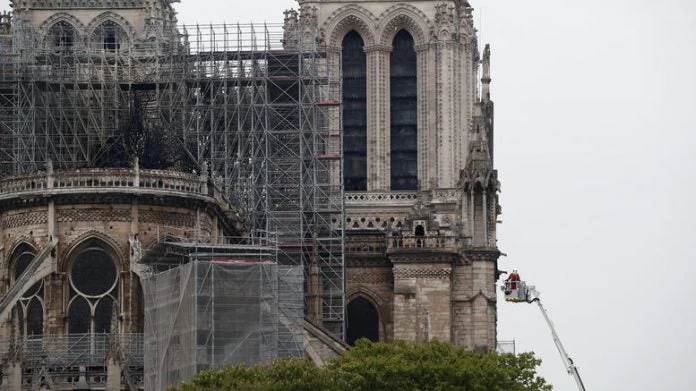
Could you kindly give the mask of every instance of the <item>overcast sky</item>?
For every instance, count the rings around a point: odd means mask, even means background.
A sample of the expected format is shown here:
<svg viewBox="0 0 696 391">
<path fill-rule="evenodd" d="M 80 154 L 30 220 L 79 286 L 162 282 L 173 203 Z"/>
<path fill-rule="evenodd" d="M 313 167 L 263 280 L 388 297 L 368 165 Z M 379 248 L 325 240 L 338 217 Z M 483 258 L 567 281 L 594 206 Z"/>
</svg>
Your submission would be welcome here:
<svg viewBox="0 0 696 391">
<path fill-rule="evenodd" d="M 471 0 L 482 28 L 483 41 L 492 43 L 492 96 L 496 103 L 496 161 L 502 183 L 502 221 L 498 246 L 509 256 L 501 260 L 500 269 L 518 268 L 523 278 L 538 287 L 563 342 L 580 369 L 588 390 L 696 390 L 696 291 L 696 260 L 693 253 L 696 241 L 696 157 L 696 2 L 684 0 L 603 0 L 567 1 Z M 541 372 L 559 391 L 576 389 L 572 379 L 566 374 L 541 315 L 534 305 L 499 303 L 499 338 L 517 340 L 518 350 L 534 350 L 544 361 Z M 238 21 L 282 22 L 282 10 L 295 4 L 290 0 L 229 1 L 215 0 L 185 0 L 176 6 L 183 22 Z M 8 0 L 0 0 L 0 8 L 7 8 Z"/>
</svg>

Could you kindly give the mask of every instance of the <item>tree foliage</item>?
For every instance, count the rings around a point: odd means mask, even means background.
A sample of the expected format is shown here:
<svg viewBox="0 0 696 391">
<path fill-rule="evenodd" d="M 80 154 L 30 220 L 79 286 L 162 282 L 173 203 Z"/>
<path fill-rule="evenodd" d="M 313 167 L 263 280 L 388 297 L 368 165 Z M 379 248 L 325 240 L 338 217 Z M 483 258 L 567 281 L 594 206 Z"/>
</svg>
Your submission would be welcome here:
<svg viewBox="0 0 696 391">
<path fill-rule="evenodd" d="M 536 374 L 536 368 L 541 362 L 531 352 L 518 355 L 490 353 L 481 354 L 440 342 L 422 343 L 399 342 L 394 344 L 374 343 L 360 339 L 355 347 L 329 362 L 324 368 L 318 368 L 311 361 L 293 359 L 276 361 L 267 366 L 248 367 L 236 366 L 200 373 L 191 382 L 174 389 L 180 391 L 207 390 L 278 390 L 301 391 L 320 390 L 337 391 L 360 390 L 428 390 L 439 391 L 456 390 L 479 391 L 547 391 L 552 389 L 545 380 Z"/>
</svg>

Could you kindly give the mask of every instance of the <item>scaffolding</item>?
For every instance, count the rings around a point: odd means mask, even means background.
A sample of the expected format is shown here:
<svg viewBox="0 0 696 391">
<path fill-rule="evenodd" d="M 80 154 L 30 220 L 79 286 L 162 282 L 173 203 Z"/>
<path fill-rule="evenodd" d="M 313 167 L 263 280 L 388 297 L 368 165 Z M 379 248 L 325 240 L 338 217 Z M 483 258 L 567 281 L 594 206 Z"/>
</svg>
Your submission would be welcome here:
<svg viewBox="0 0 696 391">
<path fill-rule="evenodd" d="M 43 35 L 19 17 L 13 20 L 11 46 L 0 36 L 0 178 L 43 170 L 50 161 L 55 170 L 94 167 L 127 167 L 137 158 L 141 167 L 205 173 L 251 221 L 251 232 L 275 232 L 278 240 L 278 265 L 304 267 L 303 287 L 288 296 L 305 293 L 307 316 L 340 336 L 344 328 L 344 277 L 343 232 L 334 224 L 343 220 L 343 190 L 341 184 L 341 143 L 339 129 L 330 129 L 340 111 L 337 95 L 341 75 L 329 75 L 325 50 L 317 45 L 318 39 L 298 32 L 293 51 L 283 48 L 284 33 L 281 25 L 234 25 L 182 26 L 170 31 L 155 29 L 152 40 L 95 45 L 95 36 L 80 40 L 70 26 L 59 26 Z"/>
<path fill-rule="evenodd" d="M 260 362 L 271 356 L 297 356 L 303 349 L 302 323 L 305 316 L 342 338 L 344 330 L 344 233 L 336 227 L 344 220 L 340 129 L 332 128 L 340 114 L 340 75 L 329 75 L 327 57 L 316 36 L 307 37 L 305 30 L 290 40 L 296 49 L 284 49 L 283 42 L 289 38 L 280 25 L 237 25 L 180 26 L 174 30 L 152 26 L 151 39 L 135 42 L 120 32 L 113 35 L 124 40 L 99 43 L 98 37 L 83 37 L 60 22 L 44 35 L 22 17 L 3 16 L 0 22 L 0 179 L 43 171 L 49 166 L 59 170 L 104 167 L 130 167 L 136 160 L 143 169 L 163 169 L 208 175 L 210 180 L 251 223 L 249 236 L 230 243 L 240 246 L 274 241 L 272 258 L 262 258 L 256 272 L 241 270 L 252 266 L 217 264 L 212 257 L 224 247 L 177 239 L 167 243 L 188 261 L 164 267 L 163 280 L 188 270 L 189 276 L 197 276 L 204 270 L 225 271 L 223 278 L 245 287 L 252 283 L 258 302 L 254 313 L 275 327 L 261 329 L 256 350 L 244 348 L 229 356 L 240 362 Z M 191 350 L 196 369 L 225 362 L 214 350 L 206 354 Z M 178 304 L 200 308 L 207 295 Z M 160 315 L 175 303 L 168 300 L 157 310 Z M 166 376 L 173 380 L 178 369 L 172 367 Z M 165 292 L 157 287 L 149 293 L 158 297 Z M 205 323 L 190 323 L 203 330 Z M 187 340 L 190 348 L 200 341 Z M 61 337 L 46 335 L 45 341 Z M 196 277 L 194 286 L 204 286 Z"/>
<path fill-rule="evenodd" d="M 129 334 L 123 333 L 116 335 L 100 333 L 93 334 L 75 334 L 43 336 L 27 336 L 21 343 L 23 379 L 22 389 L 29 390 L 38 389 L 42 384 L 51 385 L 50 389 L 85 389 L 93 387 L 97 389 L 105 388 L 107 372 L 104 364 L 114 338 L 117 338 L 122 355 L 122 364 L 124 371 L 124 377 L 129 385 L 134 385 L 133 389 L 138 389 L 143 386 L 144 348 L 143 334 Z M 9 350 L 11 342 L 4 338 L 0 343 L 0 348 L 4 353 Z"/>
<path fill-rule="evenodd" d="M 264 362 L 268 358 L 294 357 L 299 358 L 304 356 L 303 326 L 305 310 L 303 286 L 304 282 L 304 268 L 299 265 L 288 265 L 278 264 L 280 252 L 276 234 L 254 235 L 250 239 L 226 237 L 221 241 L 229 244 L 212 244 L 186 234 L 179 229 L 165 226 L 157 228 L 157 239 L 147 252 L 142 261 L 147 267 L 147 276 L 143 284 L 150 285 L 150 297 L 146 297 L 145 324 L 155 322 L 164 315 L 154 316 L 155 312 L 147 309 L 148 299 L 154 305 L 167 300 L 186 300 L 174 294 L 170 299 L 165 293 L 161 299 L 153 298 L 152 284 L 157 282 L 163 272 L 167 273 L 184 265 L 199 262 L 273 264 L 273 274 L 265 273 L 265 277 L 275 280 L 266 293 L 274 301 L 277 311 L 274 348 L 268 352 L 264 359 L 255 358 L 256 361 Z M 231 279 L 244 277 L 232 277 Z"/>
<path fill-rule="evenodd" d="M 251 259 L 227 258 L 214 257 L 212 261 L 197 259 L 144 280 L 146 321 L 145 326 L 145 390 L 160 390 L 188 380 L 200 371 L 236 364 L 254 365 L 267 363 L 279 356 L 279 331 L 287 321 L 284 316 L 287 312 L 279 307 L 279 266 L 275 263 Z M 294 357 L 302 357 L 303 350 L 294 353 Z M 301 316 L 302 297 L 299 297 L 299 312 Z M 297 274 L 301 276 L 302 270 L 296 266 Z"/>
<path fill-rule="evenodd" d="M 18 101 L 17 92 L 19 88 L 15 55 L 13 51 L 11 24 L 11 18 L 10 14 L 4 13 L 0 15 L 0 178 L 4 172 L 10 172 L 12 166 L 7 164 L 13 160 L 12 149 L 5 147 L 6 143 L 11 142 L 11 138 L 17 127 L 15 123 L 15 115 L 17 112 L 17 103 Z"/>
</svg>

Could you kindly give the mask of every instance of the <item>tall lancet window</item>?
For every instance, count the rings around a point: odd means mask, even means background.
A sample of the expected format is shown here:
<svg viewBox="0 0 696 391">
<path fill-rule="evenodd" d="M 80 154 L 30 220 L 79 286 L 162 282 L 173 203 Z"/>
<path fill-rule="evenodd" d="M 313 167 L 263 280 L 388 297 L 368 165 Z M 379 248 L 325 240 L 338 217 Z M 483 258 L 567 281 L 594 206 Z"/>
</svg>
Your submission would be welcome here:
<svg viewBox="0 0 696 391">
<path fill-rule="evenodd" d="M 344 185 L 346 191 L 367 191 L 367 108 L 366 57 L 363 40 L 357 32 L 351 31 L 345 37 L 342 44 L 343 100 L 343 131 Z"/>
<path fill-rule="evenodd" d="M 417 59 L 412 36 L 406 30 L 402 30 L 394 37 L 390 63 L 391 79 L 390 96 L 391 118 L 391 190 L 418 190 L 417 157 Z"/>
<path fill-rule="evenodd" d="M 43 280 L 35 283 L 28 289 L 25 292 L 19 300 L 16 306 L 17 323 L 19 334 L 30 337 L 33 336 L 39 336 L 43 334 L 44 294 Z M 19 280 L 36 256 L 36 250 L 25 244 L 21 244 L 11 257 L 11 266 L 10 275 L 12 284 L 21 283 Z"/>
</svg>

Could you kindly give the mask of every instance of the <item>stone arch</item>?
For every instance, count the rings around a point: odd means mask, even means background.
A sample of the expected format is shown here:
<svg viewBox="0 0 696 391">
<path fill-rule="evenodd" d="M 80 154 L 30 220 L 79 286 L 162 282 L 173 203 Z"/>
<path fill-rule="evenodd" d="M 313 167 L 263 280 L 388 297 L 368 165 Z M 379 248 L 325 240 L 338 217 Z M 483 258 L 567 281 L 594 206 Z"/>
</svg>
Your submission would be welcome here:
<svg viewBox="0 0 696 391">
<path fill-rule="evenodd" d="M 14 244 L 8 253 L 6 266 L 11 274 L 14 272 L 18 257 L 24 253 L 31 253 L 35 256 L 40 252 L 39 248 L 32 243 L 25 240 L 21 240 Z M 13 277 L 11 275 L 11 280 Z"/>
<path fill-rule="evenodd" d="M 12 304 L 15 313 L 17 325 L 21 335 L 39 335 L 43 333 L 46 306 L 44 302 L 43 279 L 22 288 L 23 294 Z M 3 266 L 9 283 L 8 287 L 18 284 L 17 280 L 35 257 L 40 252 L 40 248 L 30 237 L 23 237 L 18 240 L 10 247 L 6 258 L 6 262 Z"/>
<path fill-rule="evenodd" d="M 23 236 L 18 239 L 9 247 L 5 257 L 5 262 L 3 266 L 7 267 L 11 267 L 10 262 L 14 259 L 17 252 L 21 247 L 27 247 L 31 248 L 34 252 L 38 254 L 41 250 L 40 246 L 31 238 L 27 236 Z"/>
<path fill-rule="evenodd" d="M 375 21 L 375 17 L 370 11 L 357 5 L 346 5 L 333 12 L 324 24 L 322 30 L 328 33 L 327 43 L 329 47 L 340 48 L 345 35 L 354 30 L 363 38 L 366 47 L 376 44 Z"/>
<path fill-rule="evenodd" d="M 129 258 L 123 250 L 116 240 L 98 231 L 90 231 L 80 236 L 69 245 L 67 249 L 60 258 L 58 262 L 58 270 L 62 272 L 68 272 L 70 260 L 74 258 L 90 241 L 95 240 L 102 242 L 104 245 L 104 250 L 108 252 L 113 258 L 117 265 L 117 268 L 125 269 L 125 266 L 129 264 Z"/>
<path fill-rule="evenodd" d="M 350 306 L 355 300 L 361 299 L 366 301 L 374 308 L 377 317 L 376 322 L 377 330 L 378 328 L 377 340 L 382 341 L 386 340 L 385 319 L 384 306 L 382 300 L 379 299 L 378 295 L 367 288 L 362 286 L 351 288 L 346 298 L 346 305 L 347 321 L 350 316 L 348 313 Z"/>
<path fill-rule="evenodd" d="M 122 273 L 125 258 L 115 242 L 111 238 L 97 232 L 91 232 L 82 236 L 80 240 L 76 240 L 59 266 L 65 274 L 64 285 L 69 288 L 69 294 L 64 299 L 67 316 L 65 320 L 65 327 L 71 333 L 85 333 L 104 332 L 110 326 L 114 305 L 119 309 L 123 306 L 122 295 L 123 280 Z"/>
<path fill-rule="evenodd" d="M 85 38 L 89 41 L 97 28 L 106 22 L 112 22 L 119 26 L 125 33 L 128 39 L 129 46 L 135 37 L 135 30 L 128 20 L 120 15 L 110 11 L 106 11 L 92 19 L 86 28 Z"/>
<path fill-rule="evenodd" d="M 349 290 L 345 300 L 349 301 L 355 298 L 362 296 L 366 298 L 369 301 L 377 308 L 381 316 L 381 310 L 384 304 L 377 294 L 368 288 L 361 286 L 357 286 L 359 287 L 354 287 Z"/>
<path fill-rule="evenodd" d="M 52 15 L 48 18 L 40 25 L 39 30 L 39 42 L 44 43 L 46 36 L 52 27 L 58 23 L 64 22 L 72 26 L 75 30 L 79 42 L 84 39 L 85 25 L 78 19 L 74 16 L 66 12 L 59 12 Z"/>
<path fill-rule="evenodd" d="M 381 14 L 379 18 L 380 23 L 379 36 L 379 45 L 391 46 L 394 38 L 399 31 L 406 30 L 414 38 L 416 48 L 428 43 L 428 32 L 431 28 L 430 23 L 426 15 L 419 9 L 411 5 L 402 3 L 392 6 Z"/>
</svg>

